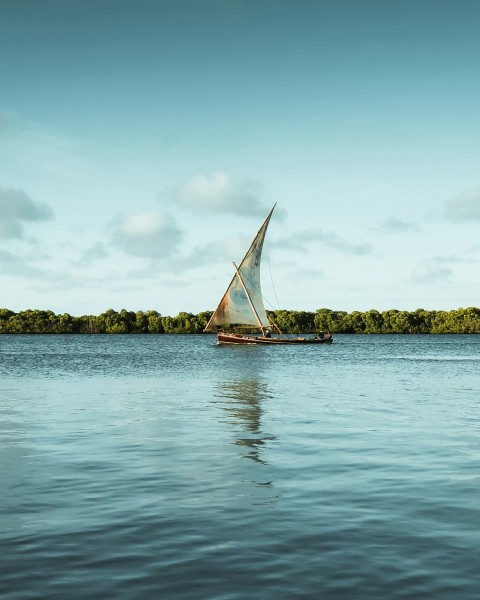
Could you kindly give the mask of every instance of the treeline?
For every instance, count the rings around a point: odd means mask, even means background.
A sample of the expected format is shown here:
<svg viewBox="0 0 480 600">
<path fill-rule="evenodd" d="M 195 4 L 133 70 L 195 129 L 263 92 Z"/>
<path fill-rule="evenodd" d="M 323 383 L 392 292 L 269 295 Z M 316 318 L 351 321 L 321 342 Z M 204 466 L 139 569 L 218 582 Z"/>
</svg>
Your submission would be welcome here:
<svg viewBox="0 0 480 600">
<path fill-rule="evenodd" d="M 480 308 L 471 307 L 448 311 L 431 311 L 420 309 L 413 311 L 404 311 L 392 309 L 381 312 L 373 309 L 365 312 L 355 311 L 351 312 L 320 309 L 315 312 L 276 311 L 270 316 L 283 331 L 301 331 L 306 333 L 324 331 L 335 333 L 378 334 L 382 333 L 387 334 L 467 334 L 480 333 Z"/>
<path fill-rule="evenodd" d="M 16 313 L 7 309 L 0 309 L 0 333 L 77 334 L 146 334 L 199 333 L 203 331 L 212 313 L 208 312 L 203 312 L 196 315 L 182 312 L 177 317 L 163 316 L 156 311 L 128 311 L 123 309 L 118 312 L 111 309 L 97 316 L 91 315 L 76 317 L 67 313 L 59 314 L 46 310 L 27 310 Z"/>
<path fill-rule="evenodd" d="M 315 312 L 278 310 L 269 312 L 269 318 L 285 333 L 310 333 L 329 331 L 333 333 L 394 334 L 425 334 L 429 333 L 446 334 L 480 334 L 480 308 L 471 307 L 448 311 L 431 311 L 420 309 L 413 311 L 389 310 L 381 312 L 375 310 L 346 312 L 322 308 Z M 163 316 L 155 311 L 128 311 L 124 309 L 118 312 L 111 309 L 97 316 L 91 315 L 77 317 L 67 314 L 56 314 L 52 311 L 36 310 L 25 310 L 17 313 L 7 309 L 0 309 L 0 333 L 57 334 L 194 334 L 202 332 L 213 312 L 207 311 L 196 314 L 181 312 L 175 317 Z"/>
</svg>

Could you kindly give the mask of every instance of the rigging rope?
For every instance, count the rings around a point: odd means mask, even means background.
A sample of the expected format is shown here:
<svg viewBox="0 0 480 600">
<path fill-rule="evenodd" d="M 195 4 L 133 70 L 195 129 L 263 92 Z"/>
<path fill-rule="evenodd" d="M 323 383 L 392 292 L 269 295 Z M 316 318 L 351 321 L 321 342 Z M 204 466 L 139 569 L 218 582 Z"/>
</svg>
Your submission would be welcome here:
<svg viewBox="0 0 480 600">
<path fill-rule="evenodd" d="M 271 270 L 270 262 L 268 252 L 267 254 L 267 260 L 272 286 L 274 292 L 275 298 L 277 305 L 278 309 L 280 309 L 280 307 L 276 291 L 275 287 Z"/>
<path fill-rule="evenodd" d="M 242 273 L 242 277 L 246 279 L 252 288 L 256 290 L 260 295 L 262 299 L 266 302 L 273 311 L 277 310 L 269 301 L 263 294 L 259 288 L 251 281 L 245 273 Z M 279 303 L 275 288 L 271 271 L 269 257 L 267 253 L 267 260 L 268 264 L 274 293 L 278 308 L 280 309 Z M 278 325 L 270 320 L 270 321 L 276 328 L 280 333 L 282 333 Z M 294 335 L 289 324 L 288 327 L 288 333 L 293 336 Z"/>
</svg>

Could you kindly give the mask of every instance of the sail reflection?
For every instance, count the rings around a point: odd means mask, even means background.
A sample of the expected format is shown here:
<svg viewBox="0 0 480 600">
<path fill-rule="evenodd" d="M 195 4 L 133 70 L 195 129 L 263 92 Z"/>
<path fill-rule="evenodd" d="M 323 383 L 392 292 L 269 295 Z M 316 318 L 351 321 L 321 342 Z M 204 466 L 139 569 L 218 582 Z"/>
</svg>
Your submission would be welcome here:
<svg viewBox="0 0 480 600">
<path fill-rule="evenodd" d="M 251 378 L 219 384 L 216 396 L 225 400 L 223 408 L 228 416 L 227 422 L 236 426 L 241 425 L 241 435 L 234 441 L 235 445 L 246 448 L 246 452 L 243 456 L 256 462 L 267 464 L 262 457 L 264 445 L 277 438 L 276 436 L 265 434 L 261 428 L 261 418 L 263 413 L 262 402 L 271 398 L 266 383 L 257 378 Z M 270 484 L 266 482 L 261 485 Z"/>
</svg>

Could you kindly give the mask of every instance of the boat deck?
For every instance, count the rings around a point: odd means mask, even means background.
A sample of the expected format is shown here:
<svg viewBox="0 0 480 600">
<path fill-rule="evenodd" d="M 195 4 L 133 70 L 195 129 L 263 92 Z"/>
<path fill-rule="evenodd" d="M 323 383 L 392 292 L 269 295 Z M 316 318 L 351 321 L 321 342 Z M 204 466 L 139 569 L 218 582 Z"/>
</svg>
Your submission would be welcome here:
<svg viewBox="0 0 480 600">
<path fill-rule="evenodd" d="M 254 336 L 245 334 L 218 333 L 217 338 L 219 344 L 238 344 L 243 345 L 247 344 L 270 345 L 278 345 L 325 344 L 331 344 L 333 340 L 332 336 L 323 338 L 312 337 L 312 338 L 299 337 L 295 338 L 275 337 Z"/>
</svg>

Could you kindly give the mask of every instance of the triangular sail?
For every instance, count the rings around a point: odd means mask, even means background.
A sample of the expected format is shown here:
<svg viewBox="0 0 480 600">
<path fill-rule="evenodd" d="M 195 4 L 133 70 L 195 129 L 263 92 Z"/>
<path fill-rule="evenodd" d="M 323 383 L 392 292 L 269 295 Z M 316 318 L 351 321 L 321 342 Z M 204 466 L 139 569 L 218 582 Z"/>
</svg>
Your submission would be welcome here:
<svg viewBox="0 0 480 600">
<path fill-rule="evenodd" d="M 260 265 L 264 239 L 269 222 L 275 206 L 271 210 L 257 234 L 231 281 L 223 297 L 206 327 L 205 331 L 211 330 L 217 327 L 227 325 L 250 325 L 262 328 L 270 327 L 268 319 L 263 303 L 260 280 Z"/>
</svg>

